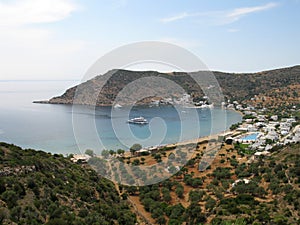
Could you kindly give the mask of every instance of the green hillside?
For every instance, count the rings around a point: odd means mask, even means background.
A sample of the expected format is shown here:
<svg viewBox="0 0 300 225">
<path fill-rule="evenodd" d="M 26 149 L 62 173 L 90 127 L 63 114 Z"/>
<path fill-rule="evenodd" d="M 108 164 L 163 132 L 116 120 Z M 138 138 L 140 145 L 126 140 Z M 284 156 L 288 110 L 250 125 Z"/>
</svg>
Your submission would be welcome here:
<svg viewBox="0 0 300 225">
<path fill-rule="evenodd" d="M 23 150 L 16 146 L 4 143 L 0 143 L 0 224 L 24 224 L 28 225 L 32 224 L 63 225 L 65 224 L 72 225 L 92 224 L 96 225 L 121 224 L 135 224 L 136 220 L 135 215 L 131 212 L 127 203 L 120 199 L 113 183 L 103 178 L 101 178 L 91 169 L 87 166 L 78 165 L 70 162 L 70 160 L 60 155 L 53 155 L 41 151 L 27 150 Z"/>
<path fill-rule="evenodd" d="M 182 225 L 180 224 L 197 225 L 202 224 L 225 225 L 239 224 L 242 225 L 251 224 L 255 225 L 262 224 L 276 224 L 281 225 L 300 224 L 300 144 L 294 144 L 284 147 L 276 147 L 270 156 L 262 156 L 256 159 L 251 162 L 235 147 L 228 145 L 223 148 L 208 169 L 202 173 L 197 170 L 200 154 L 193 159 L 183 168 L 179 172 L 169 179 L 161 183 L 139 188 L 129 188 L 128 193 L 133 200 L 134 198 L 136 205 L 141 205 L 144 209 L 144 215 L 153 220 L 155 224 Z"/>
</svg>

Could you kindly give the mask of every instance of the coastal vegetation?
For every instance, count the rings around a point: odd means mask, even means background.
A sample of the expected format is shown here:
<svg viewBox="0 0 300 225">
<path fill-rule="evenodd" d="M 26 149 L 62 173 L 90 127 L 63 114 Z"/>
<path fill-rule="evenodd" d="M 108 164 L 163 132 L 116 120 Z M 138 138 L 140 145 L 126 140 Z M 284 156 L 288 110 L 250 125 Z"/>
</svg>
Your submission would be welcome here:
<svg viewBox="0 0 300 225">
<path fill-rule="evenodd" d="M 149 219 L 150 223 L 161 224 L 181 224 L 185 222 L 188 224 L 297 224 L 300 220 L 300 203 L 299 199 L 300 193 L 299 173 L 300 169 L 300 156 L 299 152 L 300 144 L 292 144 L 277 150 L 271 156 L 263 156 L 251 162 L 247 160 L 248 157 L 241 153 L 238 146 L 225 145 L 215 159 L 210 168 L 203 172 L 198 172 L 199 157 L 195 157 L 191 163 L 183 168 L 169 179 L 160 183 L 143 187 L 135 188 L 134 192 L 130 191 L 130 187 L 124 188 L 130 199 L 131 197 L 136 205 L 140 205 L 144 207 L 144 213 Z"/>
<path fill-rule="evenodd" d="M 6 143 L 0 143 L 0 224 L 125 224 L 165 224 L 172 225 L 189 224 L 300 224 L 300 148 L 298 131 L 299 119 L 299 80 L 300 66 L 250 74 L 214 73 L 227 100 L 224 106 L 243 112 L 243 122 L 231 125 L 229 142 L 223 135 L 191 143 L 161 146 L 151 150 L 145 149 L 138 143 L 131 146 L 128 152 L 121 150 L 103 150 L 100 156 L 96 155 L 93 150 L 86 150 L 88 165 L 85 160 L 72 161 L 72 157 L 20 148 Z M 171 73 L 167 74 L 151 71 L 142 72 L 138 71 L 115 70 L 80 85 L 69 89 L 61 96 L 53 98 L 46 103 L 72 104 L 77 89 L 79 95 L 76 104 L 112 105 L 117 93 L 134 80 L 151 76 L 167 78 L 181 85 L 194 101 L 204 101 L 203 93 L 186 73 Z M 242 139 L 250 130 L 262 132 L 262 142 Z M 140 104 L 147 104 L 154 99 L 149 97 L 141 100 Z M 114 74 L 100 91 L 103 82 L 112 72 Z M 137 179 L 143 183 L 151 185 L 137 187 Z M 150 167 L 149 171 L 141 170 L 140 165 Z M 100 176 L 100 174 L 111 179 L 114 183 Z M 170 178 L 161 181 L 162 175 Z M 136 93 L 132 92 L 133 100 Z M 96 91 L 98 98 L 94 99 Z M 234 139 L 240 137 L 239 142 Z M 200 75 L 207 72 L 199 72 Z"/>
<path fill-rule="evenodd" d="M 96 225 L 123 224 L 132 225 L 136 223 L 136 216 L 132 213 L 129 205 L 126 201 L 121 199 L 113 183 L 104 178 L 100 177 L 96 172 L 87 165 L 82 165 L 73 163 L 67 158 L 62 155 L 54 154 L 28 149 L 22 149 L 14 145 L 4 143 L 0 143 L 0 224 L 24 224 L 28 225 L 43 224 L 52 225 L 57 224 L 61 225 L 92 224 Z"/>
<path fill-rule="evenodd" d="M 200 170 L 201 161 L 206 157 L 205 152 L 213 148 L 217 143 L 217 139 L 213 139 L 212 143 L 206 140 L 199 141 L 196 145 L 186 144 L 179 147 L 176 153 L 174 146 L 165 146 L 155 153 L 139 155 L 138 151 L 142 149 L 141 145 L 135 143 L 132 147 L 132 152 L 128 154 L 122 149 L 116 151 L 106 150 L 102 155 L 103 159 L 96 157 L 93 150 L 86 150 L 86 154 L 91 157 L 88 165 L 80 161 L 76 163 L 71 162 L 71 157 L 27 149 L 22 149 L 16 146 L 0 142 L 0 224 L 129 224 L 142 223 L 159 224 L 294 224 L 299 223 L 300 191 L 300 156 L 299 152 L 300 144 L 291 143 L 283 147 L 277 146 L 272 149 L 270 155 L 262 155 L 250 160 L 254 152 L 247 148 L 248 144 L 236 143 L 227 144 L 223 143 L 210 166 Z M 103 163 L 105 159 L 117 157 L 120 161 L 133 166 L 132 174 L 127 172 L 124 165 L 120 164 L 120 172 L 125 174 L 127 180 L 134 184 L 134 177 L 149 176 L 135 166 L 142 164 L 146 165 L 163 161 L 178 162 L 187 156 L 183 153 L 190 151 L 195 146 L 193 157 L 185 162 L 185 166 L 177 170 L 176 166 L 170 166 L 168 170 L 173 176 L 166 180 L 151 185 L 140 187 L 115 184 L 101 177 L 91 166 L 98 164 L 100 169 L 108 171 Z"/>
<path fill-rule="evenodd" d="M 137 222 L 141 224 L 214 224 L 296 224 L 300 222 L 299 207 L 300 186 L 299 178 L 300 164 L 299 143 L 288 142 L 285 146 L 277 145 L 274 140 L 265 139 L 267 145 L 274 145 L 267 155 L 256 155 L 254 150 L 250 149 L 250 143 L 234 142 L 226 142 L 223 136 L 213 136 L 210 141 L 206 139 L 200 139 L 195 143 L 183 143 L 175 145 L 168 145 L 149 151 L 138 144 L 134 144 L 127 153 L 123 149 L 114 150 L 103 150 L 101 156 L 95 155 L 94 151 L 89 149 L 84 153 L 89 156 L 89 165 L 80 159 L 76 163 L 72 162 L 73 156 L 65 157 L 63 155 L 46 153 L 29 149 L 24 150 L 16 146 L 0 142 L 0 224 L 133 224 Z M 242 124 L 237 124 L 231 133 L 233 137 L 245 132 L 235 130 L 247 120 L 251 123 L 256 123 L 259 115 L 244 115 Z M 137 166 L 141 165 L 150 166 L 160 163 L 164 167 L 146 173 Z M 151 181 L 151 185 L 135 187 L 137 178 L 144 182 Z M 299 123 L 299 118 L 290 119 L 294 129 Z M 172 177 L 162 181 L 158 177 L 167 173 Z M 115 184 L 98 175 L 103 174 L 115 181 Z M 272 122 L 275 118 L 271 114 L 266 117 Z M 108 161 L 113 162 L 112 166 L 107 165 Z M 213 161 L 206 161 L 212 157 Z M 278 131 L 280 126 L 275 127 Z"/>
</svg>

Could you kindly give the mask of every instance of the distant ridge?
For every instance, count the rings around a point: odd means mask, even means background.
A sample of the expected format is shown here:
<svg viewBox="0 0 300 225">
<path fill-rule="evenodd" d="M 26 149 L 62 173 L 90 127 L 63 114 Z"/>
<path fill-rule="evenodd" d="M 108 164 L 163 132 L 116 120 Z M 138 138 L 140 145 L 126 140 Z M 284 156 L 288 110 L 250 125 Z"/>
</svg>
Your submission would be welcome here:
<svg viewBox="0 0 300 225">
<path fill-rule="evenodd" d="M 185 72 L 162 73 L 155 71 L 132 71 L 119 69 L 110 71 L 103 75 L 99 75 L 94 78 L 76 86 L 69 88 L 63 95 L 51 98 L 50 100 L 44 101 L 35 101 L 35 103 L 64 104 L 96 105 L 99 106 L 111 106 L 120 91 L 128 84 L 138 79 L 150 77 L 157 77 L 169 79 L 182 87 L 195 101 L 203 96 L 204 94 L 195 81 Z M 255 96 L 266 95 L 273 91 L 292 86 L 296 86 L 300 85 L 300 66 L 292 66 L 294 67 L 283 68 L 253 73 L 226 73 L 217 71 L 213 72 L 222 90 L 225 99 L 244 100 L 249 100 Z M 208 73 L 208 71 L 200 71 L 191 73 L 201 77 Z M 142 104 L 147 104 L 151 102 L 152 98 L 146 98 L 139 102 Z M 75 101 L 73 101 L 75 95 L 77 89 L 77 97 Z M 143 84 L 145 87 L 150 89 L 151 87 L 147 87 L 147 84 Z M 114 74 L 109 78 L 112 72 Z"/>
</svg>

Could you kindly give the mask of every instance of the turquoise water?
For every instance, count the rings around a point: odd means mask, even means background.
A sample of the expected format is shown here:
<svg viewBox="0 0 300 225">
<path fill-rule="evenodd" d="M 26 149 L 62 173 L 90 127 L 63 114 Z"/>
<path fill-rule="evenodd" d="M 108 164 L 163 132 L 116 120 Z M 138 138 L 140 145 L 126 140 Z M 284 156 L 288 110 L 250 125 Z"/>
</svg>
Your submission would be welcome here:
<svg viewBox="0 0 300 225">
<path fill-rule="evenodd" d="M 39 149 L 54 153 L 80 153 L 80 150 L 89 148 L 93 149 L 97 152 L 103 149 L 115 149 L 122 148 L 127 149 L 134 143 L 138 142 L 145 146 L 152 146 L 161 144 L 172 143 L 221 132 L 228 128 L 232 124 L 241 121 L 241 115 L 233 111 L 227 111 L 220 109 L 188 109 L 184 108 L 176 109 L 170 106 L 158 107 L 136 107 L 130 110 L 126 108 L 116 109 L 111 109 L 111 107 L 98 107 L 95 109 L 91 107 L 79 107 L 73 112 L 72 106 L 64 105 L 32 104 L 32 100 L 40 100 L 47 99 L 61 94 L 68 88 L 75 85 L 76 81 L 0 81 L 0 140 L 22 146 L 22 147 Z M 130 118 L 137 117 L 142 115 L 149 121 L 148 125 L 142 126 L 125 123 Z M 129 110 L 129 116 L 125 114 Z"/>
<path fill-rule="evenodd" d="M 245 141 L 253 141 L 257 140 L 257 138 L 259 134 L 260 133 L 253 133 L 251 134 L 246 136 L 242 138 L 241 139 Z"/>
</svg>

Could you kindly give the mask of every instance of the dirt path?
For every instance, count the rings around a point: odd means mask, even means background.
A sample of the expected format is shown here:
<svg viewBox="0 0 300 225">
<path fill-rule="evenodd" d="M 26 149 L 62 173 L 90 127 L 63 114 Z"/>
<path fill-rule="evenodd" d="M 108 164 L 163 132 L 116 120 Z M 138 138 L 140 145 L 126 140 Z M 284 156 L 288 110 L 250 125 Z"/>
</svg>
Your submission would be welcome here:
<svg viewBox="0 0 300 225">
<path fill-rule="evenodd" d="M 139 197 L 137 196 L 130 196 L 129 195 L 128 200 L 131 204 L 132 205 L 135 212 L 142 221 L 141 221 L 140 225 L 151 225 L 155 224 L 155 220 L 151 217 L 151 213 L 147 212 L 144 208 L 144 207 L 139 200 Z"/>
</svg>

